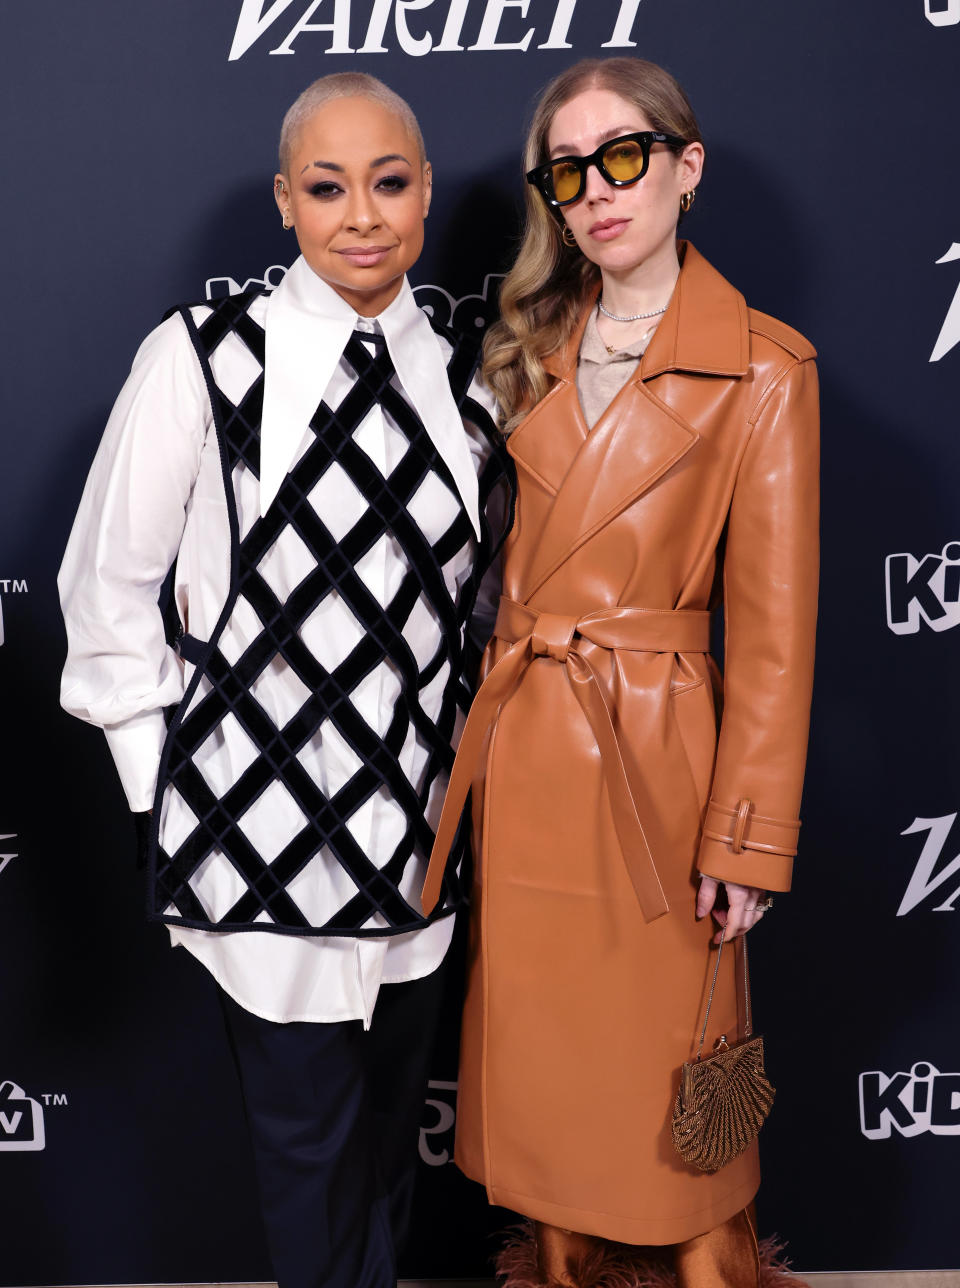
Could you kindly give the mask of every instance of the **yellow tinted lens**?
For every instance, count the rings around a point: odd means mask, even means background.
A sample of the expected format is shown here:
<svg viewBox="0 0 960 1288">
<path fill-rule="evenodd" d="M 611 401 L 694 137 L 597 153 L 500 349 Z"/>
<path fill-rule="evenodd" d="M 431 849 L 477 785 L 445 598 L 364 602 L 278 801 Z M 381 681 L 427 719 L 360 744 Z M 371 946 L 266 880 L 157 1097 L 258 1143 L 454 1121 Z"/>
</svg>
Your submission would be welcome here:
<svg viewBox="0 0 960 1288">
<path fill-rule="evenodd" d="M 579 193 L 581 180 L 579 169 L 573 164 L 569 162 L 561 162 L 551 166 L 553 189 L 556 199 L 562 202 L 574 199 Z"/>
<path fill-rule="evenodd" d="M 636 141 L 625 141 L 616 143 L 603 152 L 603 166 L 612 178 L 619 181 L 628 181 L 636 178 L 642 173 L 644 165 L 644 157 L 642 149 Z"/>
</svg>

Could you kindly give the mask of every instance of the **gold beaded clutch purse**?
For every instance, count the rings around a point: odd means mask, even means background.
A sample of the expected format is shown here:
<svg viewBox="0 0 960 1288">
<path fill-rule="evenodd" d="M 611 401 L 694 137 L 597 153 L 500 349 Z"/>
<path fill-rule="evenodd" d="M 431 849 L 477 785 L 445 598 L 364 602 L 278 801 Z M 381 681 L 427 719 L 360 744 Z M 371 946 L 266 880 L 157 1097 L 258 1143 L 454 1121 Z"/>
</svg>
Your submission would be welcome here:
<svg viewBox="0 0 960 1288">
<path fill-rule="evenodd" d="M 707 1172 L 717 1171 L 742 1153 L 756 1137 L 771 1108 L 775 1092 L 765 1075 L 763 1038 L 753 1034 L 746 939 L 743 943 L 745 1032 L 742 1038 L 729 1043 L 725 1034 L 718 1038 L 713 1053 L 705 1058 L 701 1055 L 718 974 L 723 942 L 722 933 L 703 1025 L 696 1056 L 682 1065 L 681 1078 L 673 1113 L 672 1131 L 675 1148 L 685 1161 Z"/>
</svg>

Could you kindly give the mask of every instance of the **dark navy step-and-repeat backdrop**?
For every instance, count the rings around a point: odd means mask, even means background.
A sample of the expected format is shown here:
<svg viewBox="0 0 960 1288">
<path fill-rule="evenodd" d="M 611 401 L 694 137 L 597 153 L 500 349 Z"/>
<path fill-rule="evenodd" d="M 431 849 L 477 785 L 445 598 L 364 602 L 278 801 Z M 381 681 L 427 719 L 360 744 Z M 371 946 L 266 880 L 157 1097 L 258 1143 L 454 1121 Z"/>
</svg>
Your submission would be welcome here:
<svg viewBox="0 0 960 1288">
<path fill-rule="evenodd" d="M 409 99 L 422 120 L 436 179 L 427 248 L 413 275 L 423 302 L 475 326 L 488 320 L 517 229 L 522 132 L 538 87 L 578 57 L 633 52 L 666 64 L 687 87 L 704 125 L 709 160 L 688 234 L 755 306 L 797 325 L 820 349 L 824 416 L 824 561 L 818 687 L 796 892 L 781 899 L 753 938 L 756 1000 L 779 1100 L 765 1134 L 761 1224 L 788 1237 L 796 1264 L 809 1270 L 960 1267 L 955 1181 L 960 1160 L 960 1030 L 956 1022 L 960 904 L 960 683 L 956 663 L 960 621 L 960 203 L 956 135 L 960 109 L 960 0 L 177 0 L 10 1 L 0 9 L 4 142 L 0 593 L 3 768 L 0 801 L 0 1284 L 257 1280 L 267 1273 L 238 1098 L 209 979 L 146 924 L 129 819 L 102 736 L 59 713 L 56 690 L 64 649 L 54 578 L 89 461 L 138 342 L 172 303 L 279 278 L 296 253 L 271 200 L 276 137 L 285 106 L 315 76 L 346 67 L 373 71 Z M 424 1114 L 420 1202 L 405 1273 L 455 1277 L 485 1270 L 490 1231 L 506 1219 L 454 1170 L 455 998 Z"/>
</svg>

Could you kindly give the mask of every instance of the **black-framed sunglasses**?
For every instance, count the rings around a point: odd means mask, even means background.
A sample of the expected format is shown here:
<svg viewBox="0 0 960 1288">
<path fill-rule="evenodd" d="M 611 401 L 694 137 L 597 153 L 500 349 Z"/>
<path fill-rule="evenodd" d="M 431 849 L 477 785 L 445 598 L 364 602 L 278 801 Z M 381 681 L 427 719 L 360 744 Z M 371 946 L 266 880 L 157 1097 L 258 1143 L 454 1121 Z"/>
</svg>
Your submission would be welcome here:
<svg viewBox="0 0 960 1288">
<path fill-rule="evenodd" d="M 562 207 L 579 199 L 585 191 L 588 167 L 595 165 L 606 181 L 616 187 L 630 186 L 643 178 L 649 167 L 651 147 L 655 143 L 664 143 L 676 148 L 683 147 L 686 141 L 676 136 L 657 131 L 640 131 L 617 137 L 602 144 L 592 154 L 585 156 L 572 155 L 555 158 L 530 170 L 526 175 L 527 182 L 536 186 L 550 207 Z"/>
</svg>

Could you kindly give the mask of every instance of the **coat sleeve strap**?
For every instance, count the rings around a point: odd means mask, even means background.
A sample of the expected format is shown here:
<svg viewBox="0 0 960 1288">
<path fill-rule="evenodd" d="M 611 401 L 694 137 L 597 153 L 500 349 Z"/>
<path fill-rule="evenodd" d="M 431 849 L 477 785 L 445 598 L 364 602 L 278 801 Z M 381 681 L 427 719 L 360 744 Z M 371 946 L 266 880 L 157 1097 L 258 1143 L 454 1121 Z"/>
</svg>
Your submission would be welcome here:
<svg viewBox="0 0 960 1288">
<path fill-rule="evenodd" d="M 783 890 L 789 888 L 793 857 L 796 853 L 800 823 L 798 819 L 778 819 L 757 814 L 753 801 L 743 798 L 735 807 L 725 806 L 712 799 L 708 806 L 702 833 L 703 840 L 698 866 L 700 873 L 722 880 L 729 880 L 763 889 Z"/>
</svg>

